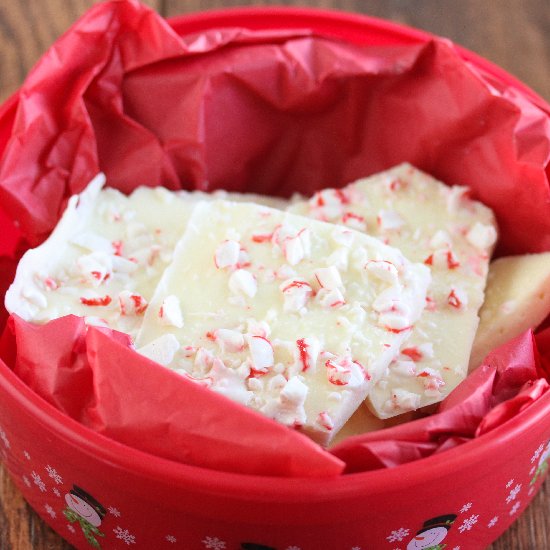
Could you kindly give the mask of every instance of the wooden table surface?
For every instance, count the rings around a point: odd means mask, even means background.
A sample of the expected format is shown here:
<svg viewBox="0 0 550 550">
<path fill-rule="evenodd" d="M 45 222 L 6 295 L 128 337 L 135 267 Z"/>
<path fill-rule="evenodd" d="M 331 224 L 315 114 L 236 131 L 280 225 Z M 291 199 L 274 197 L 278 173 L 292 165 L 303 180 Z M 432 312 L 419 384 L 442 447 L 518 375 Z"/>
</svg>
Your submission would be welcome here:
<svg viewBox="0 0 550 550">
<path fill-rule="evenodd" d="M 550 0 L 289 0 L 285 1 L 211 0 L 147 0 L 147 4 L 166 16 L 193 11 L 241 5 L 275 5 L 279 4 L 309 6 L 359 12 L 389 19 L 427 30 L 445 36 L 495 62 L 529 85 L 545 99 L 550 100 Z M 88 8 L 96 2 L 92 0 L 0 0 L 0 101 L 4 100 L 20 85 L 31 66 L 55 39 Z M 4 470 L 0 467 L 0 550 L 65 550 L 72 548 L 42 522 L 24 501 Z M 506 534 L 491 546 L 491 550 L 550 550 L 550 485 L 548 481 L 531 505 Z"/>
</svg>

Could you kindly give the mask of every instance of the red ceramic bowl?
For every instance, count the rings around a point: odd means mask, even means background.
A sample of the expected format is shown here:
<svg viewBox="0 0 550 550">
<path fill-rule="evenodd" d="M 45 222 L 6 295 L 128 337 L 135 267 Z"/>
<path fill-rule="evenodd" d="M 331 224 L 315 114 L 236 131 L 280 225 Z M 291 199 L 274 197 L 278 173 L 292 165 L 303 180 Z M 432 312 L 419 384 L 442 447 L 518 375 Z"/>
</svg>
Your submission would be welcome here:
<svg viewBox="0 0 550 550">
<path fill-rule="evenodd" d="M 89 431 L 39 398 L 0 361 L 0 451 L 10 473 L 27 500 L 56 531 L 78 548 L 168 548 L 226 550 L 253 549 L 297 550 L 408 550 L 412 548 L 483 549 L 498 537 L 526 507 L 542 483 L 548 466 L 550 430 L 550 394 L 493 432 L 446 452 L 393 469 L 348 475 L 324 481 L 308 479 L 284 479 L 224 473 L 178 464 L 132 449 Z M 301 9 L 261 9 L 228 10 L 178 17 L 169 22 L 180 35 L 215 27 L 238 26 L 253 28 L 309 28 L 356 43 L 403 44 L 428 41 L 427 34 L 363 16 Z M 461 54 L 485 72 L 509 84 L 548 113 L 550 108 L 541 98 L 500 69 L 462 49 Z M 16 95 L 0 109 L 0 151 L 11 133 L 17 99 Z M 17 234 L 5 218 L 0 216 L 2 253 L 11 251 Z M 68 512 L 68 501 L 80 514 Z"/>
</svg>

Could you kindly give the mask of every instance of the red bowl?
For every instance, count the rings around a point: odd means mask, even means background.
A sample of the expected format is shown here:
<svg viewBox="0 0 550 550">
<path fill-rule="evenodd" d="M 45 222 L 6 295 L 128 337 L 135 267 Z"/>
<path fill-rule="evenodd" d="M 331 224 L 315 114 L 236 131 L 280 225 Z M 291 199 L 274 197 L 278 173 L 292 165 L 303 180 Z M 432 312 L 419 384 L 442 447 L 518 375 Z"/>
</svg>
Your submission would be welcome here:
<svg viewBox="0 0 550 550">
<path fill-rule="evenodd" d="M 550 433 L 550 394 L 493 432 L 448 451 L 392 469 L 353 474 L 327 480 L 273 478 L 225 473 L 183 465 L 132 449 L 93 432 L 57 411 L 23 384 L 6 365 L 0 362 L 0 452 L 15 482 L 31 505 L 51 527 L 78 548 L 172 548 L 227 550 L 239 549 L 320 550 L 410 549 L 416 536 L 417 549 L 431 540 L 434 547 L 483 549 L 498 537 L 527 506 L 542 484 L 547 468 Z M 351 14 L 304 9 L 229 9 L 179 17 L 169 22 L 178 33 L 185 34 L 216 27 L 240 26 L 254 29 L 277 28 L 308 28 L 358 44 L 401 44 L 425 42 L 431 38 L 428 34 L 368 17 Z M 483 71 L 508 84 L 550 114 L 550 106 L 528 88 L 497 67 L 461 48 L 459 53 Z M 17 100 L 15 95 L 0 109 L 0 151 L 10 136 Z M 0 217 L 2 232 L 0 254 L 12 251 L 17 234 L 5 217 Z M 67 499 L 91 518 L 89 522 L 68 511 Z"/>
</svg>

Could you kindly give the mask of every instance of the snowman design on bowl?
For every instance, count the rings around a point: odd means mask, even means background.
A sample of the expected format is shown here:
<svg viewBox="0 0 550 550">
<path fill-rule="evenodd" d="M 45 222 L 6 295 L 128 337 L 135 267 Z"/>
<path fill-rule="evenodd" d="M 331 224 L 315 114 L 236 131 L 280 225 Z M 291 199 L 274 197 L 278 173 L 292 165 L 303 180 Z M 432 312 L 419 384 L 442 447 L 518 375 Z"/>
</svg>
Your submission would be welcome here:
<svg viewBox="0 0 550 550">
<path fill-rule="evenodd" d="M 407 550 L 443 550 L 448 545 L 440 543 L 445 539 L 457 516 L 456 514 L 449 514 L 436 517 L 426 521 L 422 527 L 410 541 L 407 546 Z"/>
<path fill-rule="evenodd" d="M 67 506 L 63 512 L 64 515 L 70 523 L 78 522 L 88 543 L 95 548 L 101 548 L 96 538 L 106 536 L 99 529 L 106 512 L 105 508 L 92 496 L 78 486 L 74 485 L 71 491 L 65 495 L 65 499 Z"/>
</svg>

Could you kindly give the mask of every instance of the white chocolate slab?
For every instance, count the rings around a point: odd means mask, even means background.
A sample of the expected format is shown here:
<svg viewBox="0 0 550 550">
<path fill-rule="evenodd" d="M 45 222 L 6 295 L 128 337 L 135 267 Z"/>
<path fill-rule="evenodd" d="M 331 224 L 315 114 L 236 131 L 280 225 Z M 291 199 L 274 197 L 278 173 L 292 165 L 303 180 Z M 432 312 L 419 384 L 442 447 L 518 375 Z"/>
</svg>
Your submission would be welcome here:
<svg viewBox="0 0 550 550">
<path fill-rule="evenodd" d="M 431 268 L 432 276 L 426 309 L 400 354 L 390 365 L 386 373 L 369 394 L 368 404 L 378 417 L 387 418 L 440 401 L 466 377 L 471 349 L 478 323 L 478 310 L 483 301 L 489 259 L 496 237 L 496 225 L 492 211 L 480 203 L 469 199 L 467 188 L 447 186 L 408 164 L 402 164 L 390 170 L 356 182 L 338 190 L 328 189 L 317 193 L 309 201 L 292 205 L 288 211 L 362 230 L 401 250 L 410 261 L 426 263 Z"/>
<path fill-rule="evenodd" d="M 545 253 L 498 258 L 490 264 L 485 300 L 480 312 L 480 322 L 474 343 L 470 360 L 470 370 L 477 368 L 489 352 L 531 328 L 536 328 L 550 313 L 550 252 Z"/>
<path fill-rule="evenodd" d="M 429 271 L 425 266 L 408 262 L 400 252 L 358 232 L 255 205 L 221 201 L 196 205 L 183 238 L 178 243 L 172 264 L 166 269 L 148 309 L 136 343 L 139 351 L 154 359 L 160 357 L 163 363 L 194 380 L 285 424 L 300 429 L 322 444 L 326 444 L 362 402 L 372 385 L 386 369 L 424 307 Z M 174 335 L 182 347 L 173 353 L 173 338 L 167 335 Z M 159 350 L 165 341 L 170 350 Z"/>
<path fill-rule="evenodd" d="M 218 191 L 211 194 L 200 192 L 171 192 L 161 187 L 155 188 L 139 187 L 128 197 L 113 189 L 103 189 L 105 178 L 101 173 L 89 185 L 83 193 L 70 199 L 66 211 L 52 234 L 41 246 L 26 253 L 20 262 L 15 280 L 6 296 L 6 308 L 26 320 L 40 323 L 69 314 L 84 316 L 90 324 L 99 324 L 135 335 L 141 324 L 144 312 L 161 275 L 171 259 L 175 245 L 183 233 L 194 206 L 201 201 L 229 197 L 233 200 L 252 201 L 271 206 L 284 208 L 289 204 L 287 200 L 253 194 L 241 194 Z"/>
<path fill-rule="evenodd" d="M 106 179 L 100 174 L 90 184 L 83 193 L 70 199 L 66 210 L 51 236 L 40 246 L 25 253 L 19 264 L 15 280 L 6 295 L 6 308 L 27 320 L 40 323 L 69 314 L 84 316 L 90 324 L 100 324 L 134 335 L 140 324 L 149 300 L 164 269 L 170 260 L 175 244 L 183 232 L 193 207 L 191 203 L 162 188 L 139 188 L 128 197 L 113 189 L 102 189 Z"/>
</svg>

